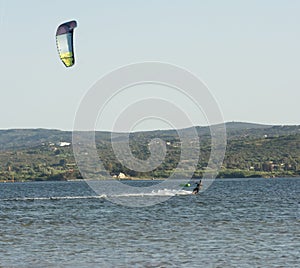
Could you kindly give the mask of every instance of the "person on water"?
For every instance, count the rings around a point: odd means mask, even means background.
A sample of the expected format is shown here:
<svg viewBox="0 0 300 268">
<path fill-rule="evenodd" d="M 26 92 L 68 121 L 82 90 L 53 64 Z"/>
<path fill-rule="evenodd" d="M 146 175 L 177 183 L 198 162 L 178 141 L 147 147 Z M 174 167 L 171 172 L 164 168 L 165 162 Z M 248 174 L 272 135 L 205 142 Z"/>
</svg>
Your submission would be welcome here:
<svg viewBox="0 0 300 268">
<path fill-rule="evenodd" d="M 199 191 L 202 186 L 202 181 L 200 180 L 198 184 L 197 182 L 197 185 L 193 190 L 192 194 L 198 194 Z"/>
</svg>

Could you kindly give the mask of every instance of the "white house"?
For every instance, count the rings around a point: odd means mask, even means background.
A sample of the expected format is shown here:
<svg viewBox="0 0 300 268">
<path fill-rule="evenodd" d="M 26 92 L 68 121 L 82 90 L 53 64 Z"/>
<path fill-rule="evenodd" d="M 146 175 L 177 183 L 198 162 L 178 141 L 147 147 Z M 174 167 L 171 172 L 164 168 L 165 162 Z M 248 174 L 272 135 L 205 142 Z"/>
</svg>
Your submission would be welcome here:
<svg viewBox="0 0 300 268">
<path fill-rule="evenodd" d="M 60 142 L 59 141 L 58 146 L 62 147 L 69 146 L 72 144 L 68 142 Z"/>
</svg>

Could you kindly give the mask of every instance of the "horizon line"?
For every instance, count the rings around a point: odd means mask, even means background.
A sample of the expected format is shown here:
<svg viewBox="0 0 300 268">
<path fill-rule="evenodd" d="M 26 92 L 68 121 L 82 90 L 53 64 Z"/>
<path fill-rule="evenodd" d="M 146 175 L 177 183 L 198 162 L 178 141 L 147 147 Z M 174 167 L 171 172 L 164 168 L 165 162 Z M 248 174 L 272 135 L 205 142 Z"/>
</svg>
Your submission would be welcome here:
<svg viewBox="0 0 300 268">
<path fill-rule="evenodd" d="M 0 131 L 21 130 L 52 130 L 68 132 L 74 132 L 81 131 L 88 132 L 93 131 L 97 132 L 124 133 L 133 133 L 142 132 L 163 131 L 177 130 L 181 129 L 182 130 L 191 128 L 196 127 L 200 127 L 200 128 L 204 127 L 208 127 L 222 125 L 222 124 L 227 125 L 231 123 L 235 123 L 237 124 L 239 123 L 244 124 L 257 125 L 269 127 L 279 126 L 283 127 L 284 126 L 300 126 L 300 124 L 276 124 L 262 123 L 243 121 L 227 121 L 227 122 L 208 125 L 196 125 L 184 127 L 176 129 L 168 128 L 164 128 L 158 129 L 160 128 L 152 129 L 139 130 L 129 131 L 122 131 L 102 130 L 95 129 L 93 130 L 78 130 L 70 129 L 72 130 L 66 129 L 53 128 L 43 127 L 20 127 L 4 128 L 0 128 Z"/>
</svg>

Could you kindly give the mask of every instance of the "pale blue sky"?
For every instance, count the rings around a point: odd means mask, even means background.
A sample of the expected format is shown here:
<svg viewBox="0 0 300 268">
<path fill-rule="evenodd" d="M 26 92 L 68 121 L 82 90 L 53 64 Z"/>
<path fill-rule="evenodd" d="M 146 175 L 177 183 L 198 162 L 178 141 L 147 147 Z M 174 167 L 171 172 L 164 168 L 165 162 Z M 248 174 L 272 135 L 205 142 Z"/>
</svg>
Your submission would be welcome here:
<svg viewBox="0 0 300 268">
<path fill-rule="evenodd" d="M 0 61 L 1 111 L 0 128 L 54 128 L 72 130 L 75 112 L 85 92 L 103 75 L 121 66 L 135 62 L 148 61 L 161 61 L 175 64 L 191 71 L 205 82 L 219 104 L 225 121 L 242 121 L 272 124 L 300 124 L 300 107 L 298 103 L 300 99 L 300 1 L 295 0 L 213 1 L 186 0 L 118 1 L 112 0 L 106 1 L 94 0 L 78 1 L 0 0 L 0 37 Z M 78 25 L 75 34 L 76 65 L 71 68 L 65 68 L 58 58 L 55 43 L 55 32 L 58 24 L 76 18 Z M 203 124 L 203 116 L 199 116 L 199 125 Z M 153 123 L 153 129 L 158 127 Z"/>
</svg>

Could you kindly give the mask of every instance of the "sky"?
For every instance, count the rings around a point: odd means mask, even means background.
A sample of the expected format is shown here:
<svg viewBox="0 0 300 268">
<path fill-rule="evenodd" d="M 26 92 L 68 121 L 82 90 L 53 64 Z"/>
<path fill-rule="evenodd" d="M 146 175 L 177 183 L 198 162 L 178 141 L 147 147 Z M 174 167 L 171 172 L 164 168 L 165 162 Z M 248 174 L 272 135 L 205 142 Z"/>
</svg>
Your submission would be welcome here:
<svg viewBox="0 0 300 268">
<path fill-rule="evenodd" d="M 221 110 L 224 121 L 237 121 L 284 125 L 300 125 L 300 108 L 298 104 L 300 97 L 300 0 L 259 0 L 247 1 L 229 0 L 225 1 L 207 0 L 153 0 L 149 1 L 127 0 L 46 1 L 34 0 L 0 0 L 0 73 L 1 100 L 0 111 L 0 129 L 19 128 L 52 128 L 72 131 L 76 112 L 84 96 L 99 79 L 119 67 L 134 63 L 149 61 L 169 63 L 184 68 L 198 77 L 206 84 Z M 74 34 L 76 65 L 67 69 L 59 60 L 55 42 L 55 32 L 59 24 L 74 19 L 79 23 Z M 166 97 L 171 94 L 173 99 L 191 117 L 194 125 L 206 125 L 205 110 L 202 114 L 165 86 L 140 85 L 139 95 L 145 97 Z M 111 130 L 114 117 L 131 102 L 137 88 L 124 92 L 111 102 L 100 122 L 96 124 L 100 130 Z M 136 129 L 149 129 L 168 128 L 173 124 L 151 119 L 140 122 Z"/>
</svg>

